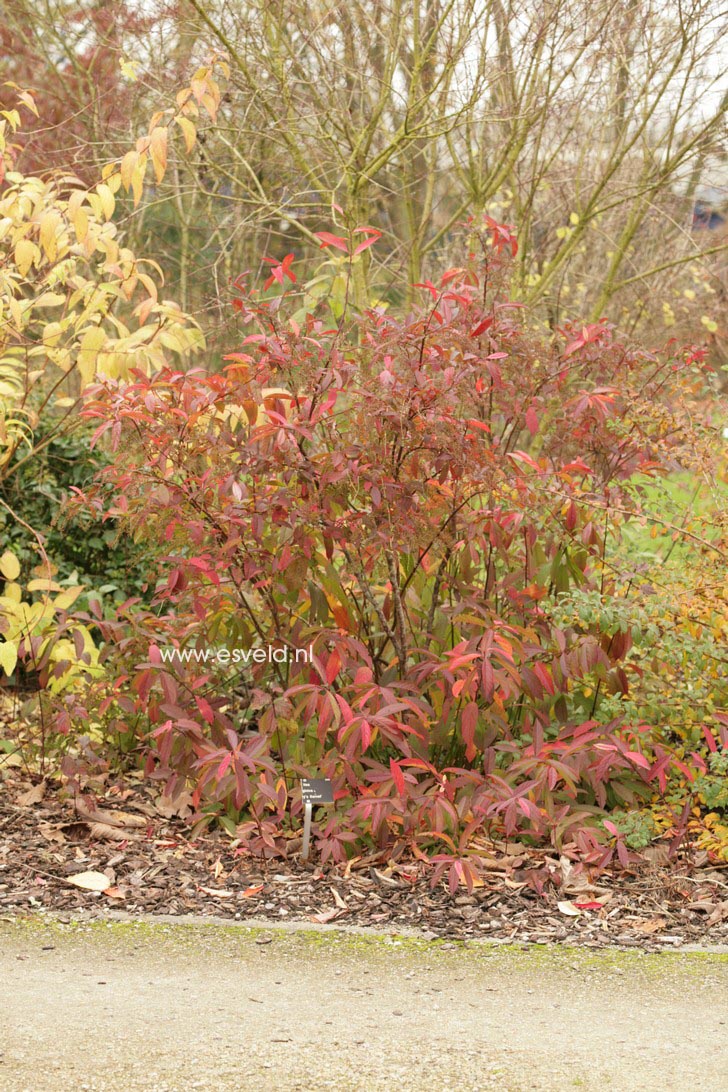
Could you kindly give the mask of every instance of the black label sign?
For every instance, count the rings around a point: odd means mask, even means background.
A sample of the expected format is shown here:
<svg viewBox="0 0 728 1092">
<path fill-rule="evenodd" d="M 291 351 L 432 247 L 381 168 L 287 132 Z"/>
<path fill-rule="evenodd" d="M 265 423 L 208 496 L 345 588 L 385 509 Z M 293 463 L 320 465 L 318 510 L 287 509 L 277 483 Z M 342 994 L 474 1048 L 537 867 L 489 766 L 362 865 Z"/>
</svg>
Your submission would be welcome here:
<svg viewBox="0 0 728 1092">
<path fill-rule="evenodd" d="M 303 802 L 308 801 L 321 804 L 332 803 L 334 799 L 332 782 L 328 779 L 315 779 L 303 778 L 301 781 L 301 789 Z"/>
</svg>

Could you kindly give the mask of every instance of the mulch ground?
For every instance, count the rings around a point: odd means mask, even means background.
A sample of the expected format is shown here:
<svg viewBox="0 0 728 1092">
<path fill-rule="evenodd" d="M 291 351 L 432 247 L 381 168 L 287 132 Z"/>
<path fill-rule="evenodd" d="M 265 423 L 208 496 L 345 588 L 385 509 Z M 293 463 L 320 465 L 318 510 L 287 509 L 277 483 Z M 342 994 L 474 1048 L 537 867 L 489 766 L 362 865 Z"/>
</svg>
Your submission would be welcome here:
<svg viewBox="0 0 728 1092">
<path fill-rule="evenodd" d="M 51 911 L 70 918 L 107 916 L 111 909 L 129 914 L 208 915 L 236 920 L 304 921 L 345 923 L 397 932 L 403 927 L 415 927 L 427 936 L 454 939 L 490 938 L 498 941 L 578 944 L 585 947 L 668 948 L 688 943 L 728 943 L 728 865 L 685 847 L 665 866 L 666 847 L 656 846 L 639 870 L 601 873 L 598 877 L 575 873 L 567 859 L 500 843 L 484 851 L 485 877 L 481 886 L 451 894 L 444 880 L 433 887 L 429 868 L 405 855 L 359 857 L 346 865 L 322 866 L 315 860 L 302 862 L 293 837 L 289 859 L 264 862 L 240 851 L 232 838 L 217 830 L 191 839 L 189 825 L 174 815 L 141 784 L 95 804 L 63 798 L 50 787 L 26 780 L 15 770 L 0 783 L 0 914 L 15 915 Z M 88 871 L 103 873 L 111 883 L 104 892 L 78 889 L 70 879 Z M 530 869 L 545 869 L 551 877 L 539 896 L 529 883 Z"/>
</svg>

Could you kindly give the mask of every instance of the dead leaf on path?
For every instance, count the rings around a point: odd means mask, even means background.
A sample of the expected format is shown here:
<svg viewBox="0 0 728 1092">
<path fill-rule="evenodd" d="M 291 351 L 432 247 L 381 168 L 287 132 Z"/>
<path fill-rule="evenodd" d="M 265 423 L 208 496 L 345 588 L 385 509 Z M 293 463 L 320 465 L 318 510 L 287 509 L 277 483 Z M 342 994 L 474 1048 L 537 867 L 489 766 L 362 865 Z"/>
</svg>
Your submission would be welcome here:
<svg viewBox="0 0 728 1092">
<path fill-rule="evenodd" d="M 331 892 L 335 903 L 338 908 L 342 910 L 347 910 L 348 908 L 347 904 L 341 897 L 337 891 L 334 887 L 330 887 Z"/>
<path fill-rule="evenodd" d="M 171 818 L 176 817 L 185 818 L 191 814 L 193 806 L 192 795 L 188 792 L 182 792 L 174 798 L 162 793 L 157 800 L 155 805 L 157 813 L 165 818 Z"/>
<path fill-rule="evenodd" d="M 340 916 L 342 912 L 340 909 L 335 908 L 314 915 L 310 915 L 309 920 L 316 923 L 325 924 L 335 919 Z"/>
<path fill-rule="evenodd" d="M 582 895 L 588 892 L 594 892 L 598 889 L 590 883 L 587 874 L 583 871 L 576 871 L 574 864 L 565 855 L 561 855 L 559 860 L 562 876 L 560 887 L 563 892 L 567 894 L 571 894 Z"/>
<path fill-rule="evenodd" d="M 110 886 L 112 887 L 107 888 L 103 893 L 105 897 L 124 900 L 126 897 L 125 893 L 115 886 Z"/>
<path fill-rule="evenodd" d="M 658 916 L 654 917 L 638 923 L 631 927 L 633 931 L 636 931 L 642 934 L 648 935 L 662 930 L 666 927 L 667 923 L 666 919 Z"/>
<path fill-rule="evenodd" d="M 221 898 L 228 898 L 233 897 L 234 891 L 226 889 L 215 889 L 203 886 L 198 886 L 198 890 L 210 896 Z"/>
<path fill-rule="evenodd" d="M 260 893 L 264 889 L 264 884 L 260 884 L 258 885 L 249 887 L 243 891 L 242 896 L 246 898 L 252 897 Z"/>
<path fill-rule="evenodd" d="M 76 809 L 79 816 L 87 822 L 102 824 L 113 827 L 142 828 L 147 827 L 147 820 L 142 816 L 136 814 L 119 811 L 90 810 L 77 800 Z"/>
<path fill-rule="evenodd" d="M 62 844 L 66 842 L 65 835 L 59 826 L 49 823 L 41 822 L 38 827 L 39 832 L 47 841 Z"/>
<path fill-rule="evenodd" d="M 372 866 L 370 873 L 373 879 L 385 888 L 399 888 L 403 885 L 398 880 Z"/>
<path fill-rule="evenodd" d="M 581 916 L 581 912 L 571 901 L 561 901 L 557 903 L 558 910 L 563 914 L 567 916 Z"/>
<path fill-rule="evenodd" d="M 666 865 L 669 860 L 669 847 L 665 844 L 658 844 L 660 843 L 643 848 L 642 856 L 654 866 L 658 867 Z"/>
<path fill-rule="evenodd" d="M 121 842 L 129 840 L 133 835 L 130 831 L 100 822 L 89 822 L 89 830 L 91 837 L 95 839 Z"/>
<path fill-rule="evenodd" d="M 96 871 L 87 871 L 67 877 L 66 882 L 83 890 L 103 892 L 112 886 L 111 881 L 107 876 L 100 872 Z"/>
<path fill-rule="evenodd" d="M 707 922 L 708 926 L 711 926 L 727 918 L 728 918 L 728 901 L 724 901 L 718 904 L 717 904 L 712 914 L 708 917 Z"/>
<path fill-rule="evenodd" d="M 16 798 L 16 803 L 21 807 L 31 806 L 41 802 L 45 794 L 46 784 L 45 780 L 34 786 L 33 786 L 25 792 L 20 795 Z"/>
<path fill-rule="evenodd" d="M 700 910 L 710 914 L 715 909 L 717 904 L 712 900 L 700 900 L 689 903 L 688 908 L 692 910 Z"/>
</svg>

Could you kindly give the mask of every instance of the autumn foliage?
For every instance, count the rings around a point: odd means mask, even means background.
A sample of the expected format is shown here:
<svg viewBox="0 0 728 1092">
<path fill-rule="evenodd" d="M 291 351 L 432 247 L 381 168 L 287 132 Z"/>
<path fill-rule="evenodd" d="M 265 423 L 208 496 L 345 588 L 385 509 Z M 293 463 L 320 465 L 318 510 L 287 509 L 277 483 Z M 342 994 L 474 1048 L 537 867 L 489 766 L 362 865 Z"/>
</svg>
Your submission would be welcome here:
<svg viewBox="0 0 728 1092">
<path fill-rule="evenodd" d="M 337 805 L 316 830 L 321 857 L 342 860 L 357 846 L 406 844 L 414 854 L 431 856 L 453 885 L 472 884 L 489 838 L 518 837 L 601 865 L 629 851 L 605 811 L 664 791 L 671 776 L 695 776 L 655 725 L 598 717 L 598 703 L 585 698 L 585 679 L 610 694 L 627 693 L 631 632 L 555 623 L 553 606 L 571 589 L 608 591 L 614 578 L 605 562 L 605 534 L 640 510 L 631 484 L 689 460 L 701 438 L 689 422 L 684 383 L 701 369 L 700 353 L 659 356 L 627 348 L 604 321 L 540 338 L 502 288 L 517 244 L 511 229 L 488 219 L 476 235 L 483 247 L 463 266 L 419 287 L 422 303 L 405 317 L 375 308 L 335 325 L 313 313 L 296 322 L 290 259 L 270 269 L 275 295 L 257 293 L 239 279 L 235 306 L 244 328 L 222 371 L 164 371 L 97 383 L 85 411 L 115 455 L 96 491 L 75 503 L 115 517 L 154 551 L 157 575 L 152 608 L 129 602 L 114 621 L 89 618 L 103 634 L 109 675 L 95 698 L 108 737 L 145 750 L 147 771 L 173 799 L 191 786 L 199 817 L 218 818 L 252 850 L 266 856 L 286 852 L 286 832 L 301 810 L 294 779 L 315 773 L 333 779 Z M 289 655 L 235 664 L 232 651 L 268 645 Z M 353 249 L 363 241 L 321 233 L 322 245 Z M 294 650 L 311 648 L 313 662 L 295 662 Z"/>
</svg>

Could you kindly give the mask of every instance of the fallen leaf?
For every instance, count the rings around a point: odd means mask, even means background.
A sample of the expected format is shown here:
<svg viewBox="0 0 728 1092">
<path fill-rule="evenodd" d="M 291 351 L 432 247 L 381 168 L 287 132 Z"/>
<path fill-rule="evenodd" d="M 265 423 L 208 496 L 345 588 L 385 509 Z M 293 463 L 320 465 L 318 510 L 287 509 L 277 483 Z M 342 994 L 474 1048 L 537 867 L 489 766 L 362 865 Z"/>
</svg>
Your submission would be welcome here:
<svg viewBox="0 0 728 1092">
<path fill-rule="evenodd" d="M 89 822 L 89 832 L 92 838 L 100 840 L 117 841 L 117 842 L 126 841 L 132 836 L 129 831 L 100 822 Z"/>
<path fill-rule="evenodd" d="M 144 817 L 131 813 L 116 811 L 92 810 L 87 809 L 82 803 L 77 801 L 76 810 L 79 816 L 88 822 L 103 824 L 114 827 L 141 828 L 147 826 L 147 821 Z"/>
<path fill-rule="evenodd" d="M 642 852 L 643 857 L 654 866 L 660 867 L 668 864 L 669 858 L 669 847 L 664 844 L 658 844 L 645 847 Z"/>
<path fill-rule="evenodd" d="M 313 915 L 308 916 L 310 921 L 322 924 L 328 923 L 338 917 L 343 912 L 340 910 L 335 908 Z"/>
<path fill-rule="evenodd" d="M 588 877 L 584 871 L 577 871 L 573 863 L 565 855 L 561 855 L 559 859 L 560 868 L 562 873 L 561 890 L 568 894 L 584 894 L 589 892 L 593 892 L 597 889 L 589 881 Z"/>
<path fill-rule="evenodd" d="M 198 886 L 198 890 L 210 896 L 221 898 L 228 898 L 233 897 L 234 893 L 232 890 L 222 889 L 215 889 L 203 886 Z"/>
<path fill-rule="evenodd" d="M 654 917 L 635 924 L 632 929 L 643 934 L 651 934 L 660 931 L 665 928 L 667 923 L 665 919 L 660 917 Z"/>
<path fill-rule="evenodd" d="M 242 892 L 242 897 L 247 898 L 252 897 L 260 893 L 264 889 L 264 884 L 260 884 L 258 885 L 249 887 Z"/>
<path fill-rule="evenodd" d="M 59 827 L 49 823 L 40 823 L 38 826 L 39 833 L 48 841 L 63 844 L 66 840 L 64 833 Z"/>
<path fill-rule="evenodd" d="M 31 806 L 42 801 L 46 788 L 46 782 L 42 781 L 17 797 L 16 802 L 20 807 Z"/>
<path fill-rule="evenodd" d="M 571 901 L 561 901 L 557 903 L 558 910 L 563 914 L 567 916 L 580 916 L 581 912 Z"/>
<path fill-rule="evenodd" d="M 160 795 L 155 804 L 156 810 L 160 815 L 166 818 L 171 818 L 176 817 L 185 818 L 192 812 L 192 797 L 191 793 L 185 791 L 173 798 L 165 794 Z"/>
<path fill-rule="evenodd" d="M 349 909 L 345 901 L 341 897 L 335 888 L 332 886 L 330 889 L 336 905 L 340 909 L 345 910 Z"/>
<path fill-rule="evenodd" d="M 728 917 L 728 900 L 726 900 L 717 905 L 712 914 L 708 917 L 707 922 L 708 926 L 714 925 Z"/>
<path fill-rule="evenodd" d="M 85 890 L 102 892 L 107 890 L 111 885 L 110 879 L 102 873 L 97 871 L 87 871 L 67 877 L 65 882 Z"/>
<path fill-rule="evenodd" d="M 372 876 L 381 886 L 389 888 L 397 888 L 401 887 L 400 882 L 383 872 L 372 866 L 370 873 Z"/>
<path fill-rule="evenodd" d="M 689 903 L 688 908 L 692 910 L 700 910 L 711 914 L 715 909 L 717 904 L 711 900 L 700 900 Z"/>
<path fill-rule="evenodd" d="M 125 899 L 126 895 L 116 886 L 112 886 L 107 888 L 103 893 L 105 897 L 116 899 Z"/>
</svg>

